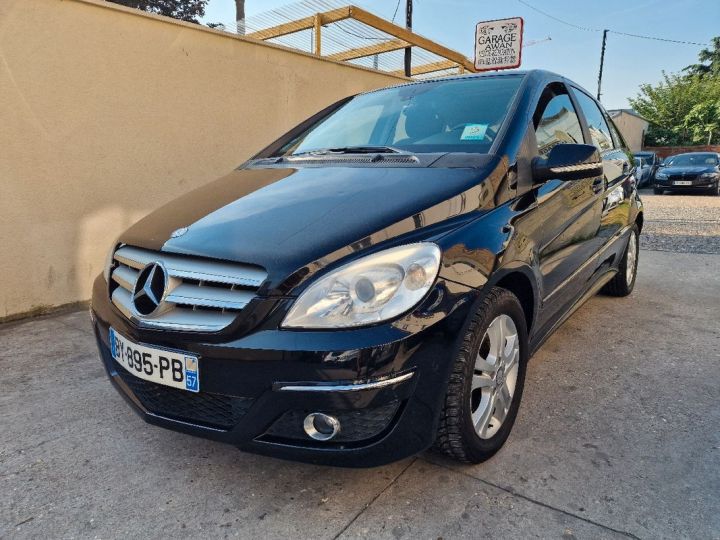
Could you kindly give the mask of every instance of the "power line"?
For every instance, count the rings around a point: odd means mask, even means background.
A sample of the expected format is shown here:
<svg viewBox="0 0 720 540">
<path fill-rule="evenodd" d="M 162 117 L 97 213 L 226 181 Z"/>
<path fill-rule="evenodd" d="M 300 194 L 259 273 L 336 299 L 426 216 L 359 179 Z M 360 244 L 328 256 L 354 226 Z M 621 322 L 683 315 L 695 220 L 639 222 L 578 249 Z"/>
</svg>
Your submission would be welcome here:
<svg viewBox="0 0 720 540">
<path fill-rule="evenodd" d="M 607 31 L 614 34 L 644 39 L 681 44 L 700 46 L 706 46 L 708 43 L 702 43 L 651 36 L 629 33 L 608 29 Z M 517 0 L 518 2 L 535 11 L 547 17 L 570 27 L 584 31 L 597 32 L 602 32 L 602 29 L 580 26 L 557 17 L 538 8 L 530 4 L 524 0 Z"/>
<path fill-rule="evenodd" d="M 398 0 L 391 22 L 394 24 L 395 20 L 400 4 L 401 0 Z"/>
<path fill-rule="evenodd" d="M 578 29 L 586 31 L 599 32 L 600 30 L 598 29 L 580 26 L 569 22 L 559 18 L 544 11 L 540 9 L 535 7 L 523 0 L 518 0 L 518 2 L 535 11 L 549 18 L 568 26 Z"/>
<path fill-rule="evenodd" d="M 687 41 L 677 40 L 670 39 L 651 36 L 640 35 L 612 30 L 609 30 L 609 32 L 619 35 L 659 41 L 681 44 L 693 45 L 700 46 L 707 46 L 707 43 L 703 43 Z"/>
</svg>

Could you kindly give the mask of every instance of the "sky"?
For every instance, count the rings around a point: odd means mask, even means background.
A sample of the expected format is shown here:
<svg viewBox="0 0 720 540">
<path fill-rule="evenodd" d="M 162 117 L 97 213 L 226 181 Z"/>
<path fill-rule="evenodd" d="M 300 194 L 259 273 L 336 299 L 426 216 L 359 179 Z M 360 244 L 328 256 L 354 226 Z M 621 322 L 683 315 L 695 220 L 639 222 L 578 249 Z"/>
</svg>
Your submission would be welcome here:
<svg viewBox="0 0 720 540">
<path fill-rule="evenodd" d="M 524 41 L 552 39 L 524 48 L 521 69 L 544 68 L 568 77 L 595 94 L 596 90 L 603 32 L 583 30 L 571 27 L 533 10 L 529 5 L 578 26 L 703 43 L 720 34 L 720 0 L 522 0 L 414 0 L 413 23 L 414 31 L 473 58 L 475 24 L 480 21 L 519 16 L 524 18 Z M 671 43 L 637 38 L 609 33 L 607 42 L 601 100 L 606 108 L 629 108 L 627 98 L 636 96 L 642 83 L 657 83 L 662 77 L 662 71 L 677 72 L 689 64 L 695 63 L 702 46 Z M 235 0 L 209 0 L 203 22 L 230 22 L 234 20 Z M 387 19 L 392 19 L 398 0 L 349 0 L 347 4 L 354 4 Z M 246 0 L 246 16 L 251 15 L 293 3 L 287 0 Z M 396 23 L 403 25 L 405 0 L 401 0 Z"/>
</svg>

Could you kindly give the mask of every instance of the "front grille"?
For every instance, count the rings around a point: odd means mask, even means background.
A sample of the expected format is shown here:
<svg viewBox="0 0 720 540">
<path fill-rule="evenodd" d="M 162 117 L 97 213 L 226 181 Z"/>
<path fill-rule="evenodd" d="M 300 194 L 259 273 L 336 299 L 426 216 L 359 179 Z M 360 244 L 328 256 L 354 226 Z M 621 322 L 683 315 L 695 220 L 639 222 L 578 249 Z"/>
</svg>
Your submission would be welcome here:
<svg viewBox="0 0 720 540">
<path fill-rule="evenodd" d="M 212 332 L 220 330 L 230 324 L 237 315 L 256 295 L 257 290 L 267 277 L 267 273 L 260 267 L 200 259 L 154 251 L 128 246 L 123 246 L 115 251 L 111 276 L 111 301 L 127 317 L 144 327 L 185 331 L 197 331 Z M 150 263 L 160 263 L 168 274 L 167 286 L 160 306 L 150 315 L 140 315 L 133 303 L 133 291 L 143 268 Z"/>
<path fill-rule="evenodd" d="M 311 438 L 304 432 L 303 423 L 306 416 L 312 412 L 324 412 L 335 417 L 339 420 L 341 428 L 339 433 L 331 442 L 356 442 L 368 440 L 381 434 L 389 425 L 400 407 L 400 401 L 392 401 L 387 404 L 378 407 L 352 410 L 336 411 L 291 410 L 283 414 L 270 428 L 265 434 L 265 438 L 291 439 L 302 440 L 312 442 Z"/>
<path fill-rule="evenodd" d="M 684 180 L 689 181 L 693 181 L 697 180 L 699 175 L 695 174 L 688 174 L 686 175 L 669 175 L 669 180 L 672 181 L 679 181 Z"/>
<path fill-rule="evenodd" d="M 120 377 L 145 408 L 150 412 L 171 419 L 178 420 L 216 429 L 228 430 L 235 427 L 255 401 L 251 398 L 237 397 L 203 392 L 195 393 L 158 384 L 138 378 L 127 372 L 124 368 L 113 361 L 115 369 Z"/>
</svg>

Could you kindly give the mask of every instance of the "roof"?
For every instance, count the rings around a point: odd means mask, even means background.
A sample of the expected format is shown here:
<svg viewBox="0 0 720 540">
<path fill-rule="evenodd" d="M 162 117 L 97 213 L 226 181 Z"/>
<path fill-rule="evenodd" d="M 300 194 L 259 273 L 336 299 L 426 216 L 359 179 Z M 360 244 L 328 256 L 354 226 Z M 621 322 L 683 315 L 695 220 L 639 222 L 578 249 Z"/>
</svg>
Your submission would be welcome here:
<svg viewBox="0 0 720 540">
<path fill-rule="evenodd" d="M 638 113 L 632 109 L 608 109 L 607 111 L 611 118 L 618 116 L 623 113 L 636 117 L 646 122 L 650 123 L 650 121 L 642 116 Z"/>
<path fill-rule="evenodd" d="M 572 81 L 556 73 L 542 69 L 531 69 L 527 70 L 511 69 L 512 70 L 492 71 L 473 73 L 456 74 L 419 80 L 417 79 L 391 86 L 371 90 L 363 93 L 373 93 L 392 88 L 422 84 L 430 84 L 441 83 L 444 81 L 466 79 L 485 78 L 508 77 L 524 77 L 533 79 L 537 82 L 544 83 L 542 82 L 562 81 L 566 83 L 581 87 Z"/>
</svg>

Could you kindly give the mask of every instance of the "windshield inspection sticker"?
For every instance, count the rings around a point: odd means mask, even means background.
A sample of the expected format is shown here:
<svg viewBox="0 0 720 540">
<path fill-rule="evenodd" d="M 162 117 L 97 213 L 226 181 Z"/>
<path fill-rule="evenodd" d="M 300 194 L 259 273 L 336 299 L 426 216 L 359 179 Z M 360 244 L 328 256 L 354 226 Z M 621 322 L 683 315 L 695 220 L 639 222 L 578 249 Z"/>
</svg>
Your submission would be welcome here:
<svg viewBox="0 0 720 540">
<path fill-rule="evenodd" d="M 460 138 L 462 140 L 480 140 L 484 139 L 488 126 L 487 124 L 467 124 L 464 128 Z"/>
</svg>

